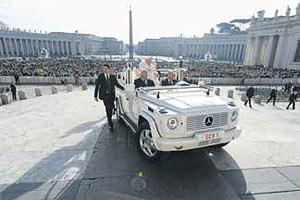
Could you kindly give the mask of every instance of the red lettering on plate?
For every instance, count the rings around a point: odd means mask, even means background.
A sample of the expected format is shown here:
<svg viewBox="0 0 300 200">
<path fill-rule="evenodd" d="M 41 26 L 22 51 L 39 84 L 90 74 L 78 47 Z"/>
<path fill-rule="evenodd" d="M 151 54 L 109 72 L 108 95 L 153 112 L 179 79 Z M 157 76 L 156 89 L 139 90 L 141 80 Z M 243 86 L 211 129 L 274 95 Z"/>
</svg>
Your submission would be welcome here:
<svg viewBox="0 0 300 200">
<path fill-rule="evenodd" d="M 205 140 L 209 140 L 214 139 L 219 137 L 219 134 L 217 133 L 209 133 L 205 134 Z"/>
</svg>

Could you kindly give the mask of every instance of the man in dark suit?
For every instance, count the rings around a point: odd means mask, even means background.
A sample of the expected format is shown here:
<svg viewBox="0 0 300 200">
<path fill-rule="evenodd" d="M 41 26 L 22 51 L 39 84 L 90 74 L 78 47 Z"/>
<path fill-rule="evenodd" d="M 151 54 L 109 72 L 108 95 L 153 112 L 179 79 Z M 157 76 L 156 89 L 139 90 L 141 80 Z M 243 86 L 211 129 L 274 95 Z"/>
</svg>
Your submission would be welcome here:
<svg viewBox="0 0 300 200">
<path fill-rule="evenodd" d="M 295 103 L 297 96 L 296 92 L 293 91 L 290 96 L 289 99 L 289 103 L 286 109 L 287 109 L 287 111 L 292 104 L 292 109 L 295 110 Z"/>
<path fill-rule="evenodd" d="M 162 86 L 171 86 L 176 84 L 177 82 L 178 81 L 174 80 L 174 76 L 173 72 L 168 72 L 167 77 L 166 79 L 162 81 Z"/>
<path fill-rule="evenodd" d="M 251 87 L 247 89 L 246 94 L 247 98 L 249 98 L 245 101 L 244 105 L 247 106 L 248 101 L 249 103 L 249 107 L 252 108 L 251 101 L 251 99 L 254 95 L 254 89 L 251 85 Z"/>
<path fill-rule="evenodd" d="M 113 108 L 114 110 L 115 92 L 115 86 L 116 86 L 124 91 L 124 87 L 119 84 L 116 78 L 113 74 L 110 73 L 110 66 L 105 64 L 103 69 L 104 73 L 101 73 L 96 81 L 96 85 L 94 93 L 95 101 L 98 101 L 98 92 L 99 94 L 99 99 L 102 100 L 105 106 L 108 122 L 110 126 L 110 129 L 113 130 L 112 114 Z"/>
<path fill-rule="evenodd" d="M 272 89 L 270 95 L 270 97 L 267 101 L 267 105 L 273 98 L 273 106 L 275 106 L 276 99 L 277 95 L 277 90 L 276 89 Z"/>
<path fill-rule="evenodd" d="M 16 87 L 13 82 L 11 82 L 10 87 L 10 88 L 12 95 L 13 100 L 17 100 L 16 93 Z"/>
<path fill-rule="evenodd" d="M 139 88 L 140 87 L 144 87 L 155 86 L 154 82 L 152 80 L 148 79 L 147 78 L 148 74 L 147 76 L 147 71 L 143 70 L 140 75 L 140 78 L 139 78 L 134 81 L 135 89 Z"/>
</svg>

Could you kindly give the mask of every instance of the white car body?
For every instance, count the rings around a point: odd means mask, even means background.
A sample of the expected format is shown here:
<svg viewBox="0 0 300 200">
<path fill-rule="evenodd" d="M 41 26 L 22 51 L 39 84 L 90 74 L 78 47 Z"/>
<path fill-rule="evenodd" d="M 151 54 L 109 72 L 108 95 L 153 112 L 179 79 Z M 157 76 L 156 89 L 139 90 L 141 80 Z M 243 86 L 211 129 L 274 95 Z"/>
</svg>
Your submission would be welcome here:
<svg viewBox="0 0 300 200">
<path fill-rule="evenodd" d="M 152 138 L 152 147 L 161 152 L 176 151 L 180 151 L 225 144 L 239 137 L 242 131 L 238 126 L 238 116 L 239 110 L 237 106 L 226 98 L 212 94 L 214 92 L 207 93 L 208 88 L 204 86 L 184 86 L 146 87 L 135 90 L 133 84 L 126 84 L 125 91 L 118 89 L 116 91 L 117 104 L 119 111 L 119 115 L 134 132 L 138 132 L 140 124 L 144 122 L 148 123 L 151 130 Z M 176 119 L 179 124 L 174 128 Z"/>
</svg>

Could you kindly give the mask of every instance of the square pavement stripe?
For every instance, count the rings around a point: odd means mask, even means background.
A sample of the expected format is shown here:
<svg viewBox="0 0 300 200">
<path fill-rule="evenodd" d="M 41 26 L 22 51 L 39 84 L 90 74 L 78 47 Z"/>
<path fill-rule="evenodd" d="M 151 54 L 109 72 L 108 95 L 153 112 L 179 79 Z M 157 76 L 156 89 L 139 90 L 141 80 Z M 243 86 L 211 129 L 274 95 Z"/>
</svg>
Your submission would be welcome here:
<svg viewBox="0 0 300 200">
<path fill-rule="evenodd" d="M 243 196 L 252 194 L 269 193 L 274 193 L 299 190 L 299 188 L 292 182 L 280 173 L 280 172 L 273 168 L 265 168 L 261 169 L 255 169 L 239 170 L 235 170 L 223 171 L 222 173 L 225 178 L 232 186 L 235 191 L 238 195 Z M 240 184 L 245 183 L 247 184 Z"/>
<path fill-rule="evenodd" d="M 55 199 L 64 199 L 68 200 L 75 199 L 81 180 L 74 180 L 70 181 L 63 181 L 43 182 L 39 182 L 23 183 L 13 184 L 8 187 L 3 191 L 0 194 L 0 200 L 10 200 L 19 199 L 26 200 Z"/>
<path fill-rule="evenodd" d="M 284 167 L 276 168 L 279 172 L 291 181 L 300 188 L 300 166 L 291 166 L 289 167 Z"/>
<path fill-rule="evenodd" d="M 288 192 L 276 193 L 260 194 L 252 196 L 244 196 L 240 199 L 245 200 L 278 200 L 299 200 L 300 198 L 300 191 L 296 191 L 292 192 Z"/>
</svg>

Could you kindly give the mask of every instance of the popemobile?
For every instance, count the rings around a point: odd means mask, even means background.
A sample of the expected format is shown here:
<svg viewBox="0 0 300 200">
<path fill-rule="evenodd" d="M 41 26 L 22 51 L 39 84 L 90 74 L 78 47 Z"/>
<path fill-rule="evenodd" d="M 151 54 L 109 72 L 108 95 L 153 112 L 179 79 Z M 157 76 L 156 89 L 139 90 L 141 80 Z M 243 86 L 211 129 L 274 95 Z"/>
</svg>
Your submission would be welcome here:
<svg viewBox="0 0 300 200">
<path fill-rule="evenodd" d="M 240 136 L 241 130 L 238 126 L 239 109 L 233 101 L 214 94 L 214 88 L 203 85 L 189 85 L 188 83 L 180 81 L 174 86 L 159 86 L 158 75 L 155 65 L 148 61 L 140 63 L 140 68 L 129 68 L 118 74 L 119 82 L 124 85 L 125 90 L 116 89 L 116 103 L 117 111 L 116 113 L 118 120 L 126 123 L 136 136 L 137 145 L 139 150 L 145 158 L 151 161 L 158 161 L 163 152 L 182 151 L 210 146 L 221 148 Z M 152 79 L 156 83 L 156 87 L 145 87 L 136 89 L 133 83 L 135 78 L 137 78 L 141 70 L 148 70 L 148 77 Z"/>
</svg>

